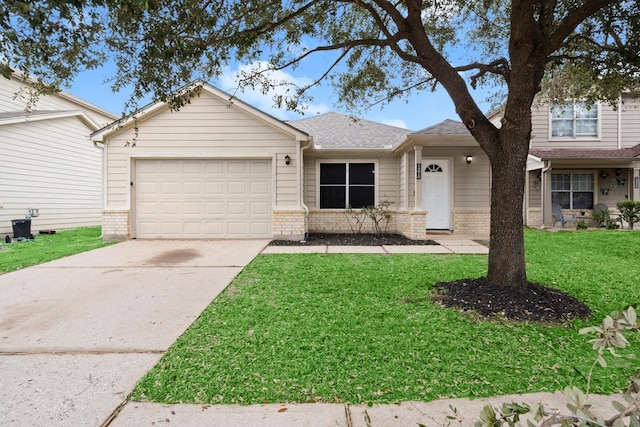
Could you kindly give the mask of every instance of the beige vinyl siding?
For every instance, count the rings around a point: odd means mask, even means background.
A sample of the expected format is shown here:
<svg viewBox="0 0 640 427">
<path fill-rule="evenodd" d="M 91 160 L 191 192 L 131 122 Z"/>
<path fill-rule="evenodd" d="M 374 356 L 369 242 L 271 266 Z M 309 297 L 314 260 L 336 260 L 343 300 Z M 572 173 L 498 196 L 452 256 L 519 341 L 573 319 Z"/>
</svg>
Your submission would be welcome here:
<svg viewBox="0 0 640 427">
<path fill-rule="evenodd" d="M 399 164 L 398 189 L 398 209 L 406 209 L 408 201 L 406 192 L 407 184 L 408 179 L 410 178 L 407 173 L 407 164 L 408 154 L 404 153 L 400 155 L 398 160 Z"/>
<path fill-rule="evenodd" d="M 130 209 L 129 190 L 131 171 L 131 158 L 212 158 L 235 159 L 250 158 L 269 159 L 276 158 L 276 170 L 275 201 L 276 207 L 299 207 L 297 184 L 297 144 L 294 138 L 204 92 L 200 97 L 192 99 L 192 103 L 175 112 L 165 109 L 146 119 L 139 124 L 139 132 L 134 146 L 126 146 L 134 140 L 133 129 L 126 129 L 108 139 L 107 154 L 108 179 L 107 184 L 107 203 L 109 209 Z M 290 155 L 291 165 L 284 165 L 284 155 Z"/>
<path fill-rule="evenodd" d="M 532 108 L 532 134 L 531 149 L 536 150 L 565 149 L 618 149 L 618 113 L 614 111 L 613 107 L 605 103 L 599 104 L 599 137 L 559 138 L 551 138 L 550 128 L 551 123 L 549 106 L 541 106 Z"/>
<path fill-rule="evenodd" d="M 115 120 L 117 116 L 104 114 L 104 113 L 67 99 L 60 95 L 56 95 L 40 96 L 36 105 L 32 107 L 32 110 L 41 110 L 68 111 L 72 110 L 81 111 L 87 116 L 94 120 L 99 127 L 107 125 Z M 21 95 L 16 98 L 15 94 L 21 91 L 22 85 L 21 81 L 14 78 L 10 79 L 1 78 L 0 81 L 0 112 L 17 111 L 24 111 L 27 105 L 28 97 L 28 93 L 24 90 Z M 87 130 L 87 136 L 92 130 Z"/>
<path fill-rule="evenodd" d="M 542 207 L 542 192 L 541 179 L 537 176 L 542 172 L 539 170 L 529 171 L 529 192 L 528 196 L 529 202 L 528 208 L 538 208 Z"/>
<path fill-rule="evenodd" d="M 399 177 L 398 175 L 399 161 L 397 157 L 383 157 L 379 159 L 379 181 L 378 202 L 387 201 L 392 203 L 391 207 L 396 210 L 399 205 Z"/>
<path fill-rule="evenodd" d="M 312 208 L 316 208 L 316 195 L 317 191 L 316 170 L 316 158 L 306 155 L 304 158 L 304 176 L 303 180 L 304 184 L 304 202 L 307 207 Z"/>
<path fill-rule="evenodd" d="M 24 218 L 28 207 L 40 209 L 40 216 L 32 219 L 32 231 L 47 229 L 66 229 L 100 224 L 102 203 L 101 150 L 95 148 L 88 138 L 89 128 L 77 117 L 66 118 L 5 125 L 0 128 L 0 202 L 4 206 L 0 211 L 0 233 L 11 234 L 11 220 Z"/>
<path fill-rule="evenodd" d="M 316 200 L 317 190 L 317 163 L 325 161 L 337 163 L 344 162 L 372 162 L 376 163 L 377 182 L 376 195 L 377 202 L 388 201 L 392 202 L 391 209 L 397 209 L 399 200 L 398 195 L 399 191 L 398 162 L 398 158 L 387 156 L 383 157 L 361 156 L 342 156 L 336 153 L 335 156 L 327 157 L 313 157 L 309 156 L 305 157 L 305 204 L 310 208 L 317 208 Z"/>
<path fill-rule="evenodd" d="M 423 158 L 440 157 L 453 159 L 453 189 L 452 191 L 454 209 L 473 209 L 488 208 L 490 205 L 490 168 L 488 158 L 480 148 L 476 147 L 425 147 L 422 152 Z M 465 159 L 467 155 L 473 155 L 473 160 L 471 164 L 467 164 Z M 425 163 L 423 160 L 422 164 L 424 171 Z"/>
<path fill-rule="evenodd" d="M 623 98 L 623 104 L 620 112 L 622 120 L 621 121 L 622 124 L 621 131 L 622 148 L 628 148 L 640 144 L 640 99 L 631 97 L 630 95 L 625 95 Z"/>
</svg>

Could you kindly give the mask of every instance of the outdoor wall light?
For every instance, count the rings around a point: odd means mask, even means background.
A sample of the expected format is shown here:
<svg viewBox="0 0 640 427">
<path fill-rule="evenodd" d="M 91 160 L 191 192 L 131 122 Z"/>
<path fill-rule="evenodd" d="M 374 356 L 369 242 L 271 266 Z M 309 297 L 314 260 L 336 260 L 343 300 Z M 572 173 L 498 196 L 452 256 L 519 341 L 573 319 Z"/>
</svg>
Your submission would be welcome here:
<svg viewBox="0 0 640 427">
<path fill-rule="evenodd" d="M 468 154 L 465 158 L 467 164 L 471 164 L 473 160 L 473 156 L 469 155 Z"/>
<path fill-rule="evenodd" d="M 284 160 L 285 158 L 285 163 L 286 165 L 290 165 L 291 159 L 289 155 L 285 155 Z"/>
</svg>

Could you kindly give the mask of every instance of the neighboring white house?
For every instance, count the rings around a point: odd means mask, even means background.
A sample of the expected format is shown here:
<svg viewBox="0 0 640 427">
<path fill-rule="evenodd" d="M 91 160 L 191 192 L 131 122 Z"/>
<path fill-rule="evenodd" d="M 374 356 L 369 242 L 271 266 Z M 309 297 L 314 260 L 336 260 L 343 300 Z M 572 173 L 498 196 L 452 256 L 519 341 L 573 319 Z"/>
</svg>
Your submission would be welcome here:
<svg viewBox="0 0 640 427">
<path fill-rule="evenodd" d="M 65 92 L 41 97 L 31 111 L 26 111 L 26 95 L 22 92 L 25 84 L 18 75 L 8 79 L 0 77 L 0 236 L 13 235 L 12 219 L 25 219 L 29 208 L 39 209 L 39 216 L 31 219 L 31 231 L 35 234 L 42 230 L 60 230 L 86 226 L 100 225 L 103 205 L 102 168 L 102 146 L 91 142 L 89 135 L 106 124 L 114 121 L 117 116 Z"/>
</svg>

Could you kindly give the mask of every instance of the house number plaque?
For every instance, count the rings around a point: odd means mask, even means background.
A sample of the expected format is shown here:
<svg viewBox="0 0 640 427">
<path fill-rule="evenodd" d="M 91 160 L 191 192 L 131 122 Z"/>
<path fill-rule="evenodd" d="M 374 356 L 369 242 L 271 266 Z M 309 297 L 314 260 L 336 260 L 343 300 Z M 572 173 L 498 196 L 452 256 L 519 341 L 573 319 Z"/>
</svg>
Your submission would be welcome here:
<svg viewBox="0 0 640 427">
<path fill-rule="evenodd" d="M 421 163 L 417 163 L 416 166 L 416 179 L 419 180 L 421 179 Z"/>
</svg>

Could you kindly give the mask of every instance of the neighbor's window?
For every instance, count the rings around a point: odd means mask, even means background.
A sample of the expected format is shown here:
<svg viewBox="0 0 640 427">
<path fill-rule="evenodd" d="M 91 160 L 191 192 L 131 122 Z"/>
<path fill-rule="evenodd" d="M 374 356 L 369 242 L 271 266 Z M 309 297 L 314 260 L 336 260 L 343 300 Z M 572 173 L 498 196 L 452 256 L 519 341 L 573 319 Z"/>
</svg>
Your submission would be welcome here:
<svg viewBox="0 0 640 427">
<path fill-rule="evenodd" d="M 588 108 L 585 102 L 576 102 L 563 105 L 553 106 L 551 112 L 551 136 L 560 138 L 565 137 L 598 137 L 598 106 L 594 105 Z"/>
<path fill-rule="evenodd" d="M 320 163 L 320 209 L 344 209 L 349 207 L 356 208 L 361 208 L 375 205 L 375 167 L 374 163 Z"/>
<path fill-rule="evenodd" d="M 563 209 L 592 209 L 594 204 L 594 173 L 552 173 L 551 178 L 552 194 L 552 203 L 557 203 L 561 205 Z"/>
</svg>

